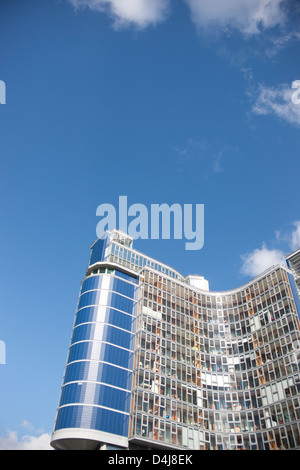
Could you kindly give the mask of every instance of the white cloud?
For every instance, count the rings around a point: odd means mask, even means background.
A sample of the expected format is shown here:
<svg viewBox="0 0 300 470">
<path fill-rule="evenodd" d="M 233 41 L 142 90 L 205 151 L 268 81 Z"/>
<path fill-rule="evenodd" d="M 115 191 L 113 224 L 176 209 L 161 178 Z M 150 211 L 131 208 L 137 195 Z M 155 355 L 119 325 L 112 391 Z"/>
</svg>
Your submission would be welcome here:
<svg viewBox="0 0 300 470">
<path fill-rule="evenodd" d="M 280 264 L 285 264 L 284 252 L 276 249 L 268 249 L 264 243 L 260 249 L 256 249 L 252 252 L 241 256 L 243 263 L 241 270 L 241 273 L 245 275 L 254 277 L 258 275 L 267 269 L 275 265 Z"/>
<path fill-rule="evenodd" d="M 255 103 L 252 109 L 253 112 L 259 115 L 265 115 L 272 114 L 292 124 L 300 125 L 300 104 L 294 104 L 292 97 L 296 96 L 297 90 L 292 89 L 292 83 L 290 84 L 282 84 L 277 87 L 269 87 L 262 85 L 259 86 L 258 95 L 255 100 Z"/>
<path fill-rule="evenodd" d="M 185 0 L 191 9 L 193 22 L 200 28 L 206 29 L 210 27 L 215 28 L 215 27 L 227 30 L 235 29 L 248 36 L 259 34 L 262 30 L 285 24 L 286 19 L 282 7 L 286 0 L 209 0 Z"/>
<path fill-rule="evenodd" d="M 107 12 L 113 19 L 115 28 L 126 26 L 133 25 L 139 28 L 145 28 L 150 25 L 154 25 L 164 20 L 170 4 L 170 0 L 68 0 L 76 9 L 87 7 L 94 11 L 103 12 Z"/>
<path fill-rule="evenodd" d="M 50 434 L 44 433 L 38 436 L 30 435 L 25 435 L 19 439 L 17 433 L 8 429 L 6 437 L 0 436 L 0 450 L 53 450 L 50 444 L 50 438 L 51 438 Z"/>
<path fill-rule="evenodd" d="M 292 222 L 293 229 L 288 232 L 283 234 L 277 230 L 275 232 L 275 236 L 276 242 L 283 242 L 286 248 L 285 252 L 278 249 L 269 249 L 264 242 L 261 249 L 255 249 L 249 253 L 241 256 L 242 262 L 241 272 L 243 275 L 255 277 L 267 269 L 275 265 L 282 264 L 286 265 L 285 256 L 291 248 L 292 251 L 300 248 L 300 220 Z"/>
</svg>

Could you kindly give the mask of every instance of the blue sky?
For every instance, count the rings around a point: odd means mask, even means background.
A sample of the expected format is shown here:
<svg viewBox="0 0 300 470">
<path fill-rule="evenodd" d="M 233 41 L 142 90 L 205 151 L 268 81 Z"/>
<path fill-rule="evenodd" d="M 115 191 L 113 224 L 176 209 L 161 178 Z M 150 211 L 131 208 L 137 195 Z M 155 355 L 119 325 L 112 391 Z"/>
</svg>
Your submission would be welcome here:
<svg viewBox="0 0 300 470">
<path fill-rule="evenodd" d="M 205 204 L 205 245 L 200 251 L 185 251 L 184 240 L 135 240 L 135 248 L 170 265 L 184 274 L 199 273 L 210 281 L 211 290 L 225 290 L 241 285 L 300 245 L 299 181 L 300 159 L 300 106 L 292 101 L 292 83 L 300 78 L 300 11 L 298 2 L 289 0 L 210 0 L 155 0 L 151 3 L 145 0 L 43 0 L 12 0 L 0 6 L 0 79 L 6 83 L 6 104 L 0 106 L 1 210 L 1 298 L 0 339 L 6 343 L 6 365 L 0 365 L 0 448 L 47 448 L 56 410 L 80 283 L 88 263 L 90 246 L 96 238 L 96 208 L 103 203 L 118 205 L 119 195 L 127 195 L 129 204 Z"/>
</svg>

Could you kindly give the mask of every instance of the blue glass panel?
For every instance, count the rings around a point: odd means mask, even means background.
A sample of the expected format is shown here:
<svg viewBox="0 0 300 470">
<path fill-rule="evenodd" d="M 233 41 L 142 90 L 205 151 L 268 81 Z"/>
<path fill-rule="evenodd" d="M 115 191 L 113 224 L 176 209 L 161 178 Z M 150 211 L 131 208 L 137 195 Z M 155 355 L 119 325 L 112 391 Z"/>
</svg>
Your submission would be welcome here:
<svg viewBox="0 0 300 470">
<path fill-rule="evenodd" d="M 72 334 L 71 344 L 82 340 L 93 339 L 93 335 L 94 325 L 92 324 L 84 324 L 80 326 L 75 328 L 74 327 L 73 336 Z"/>
<path fill-rule="evenodd" d="M 116 328 L 109 326 L 105 326 L 104 329 L 104 341 L 108 342 L 127 349 L 132 349 L 132 343 L 133 335 L 131 334 Z"/>
<path fill-rule="evenodd" d="M 105 347 L 101 351 L 100 360 L 117 365 L 130 369 L 134 368 L 133 367 L 133 352 L 127 351 L 111 345 L 106 343 Z"/>
<path fill-rule="evenodd" d="M 132 313 L 134 300 L 123 297 L 120 295 L 113 293 L 112 295 L 111 293 L 111 298 L 109 304 L 113 308 L 121 310 L 125 312 Z"/>
<path fill-rule="evenodd" d="M 111 343 L 124 348 L 131 349 L 134 345 L 134 335 L 124 331 L 108 325 L 102 325 L 102 331 L 101 337 L 96 338 L 95 335 L 96 328 L 96 324 L 84 324 L 73 329 L 74 330 L 71 343 L 73 344 L 76 342 L 86 340 L 100 340 Z"/>
<path fill-rule="evenodd" d="M 103 277 L 102 275 L 92 275 L 94 276 L 90 276 L 83 281 L 81 289 L 81 293 L 91 290 L 97 289 L 101 289 Z"/>
<path fill-rule="evenodd" d="M 80 297 L 79 299 L 78 308 L 81 308 L 85 306 L 92 305 L 96 305 L 98 304 L 97 299 L 97 292 L 101 292 L 99 291 L 93 291 L 91 292 L 83 293 Z M 98 294 L 98 298 L 99 300 L 99 296 Z"/>
<path fill-rule="evenodd" d="M 136 278 L 134 277 L 117 270 L 114 272 L 116 272 L 116 276 L 120 277 L 124 279 L 134 283 L 137 284 L 139 283 L 139 279 L 138 277 Z"/>
<path fill-rule="evenodd" d="M 66 428 L 79 428 L 92 429 L 119 435 L 124 436 L 128 435 L 129 416 L 124 414 L 100 408 L 90 406 L 78 405 L 71 406 L 67 406 L 59 409 L 56 421 L 55 430 Z"/>
<path fill-rule="evenodd" d="M 109 364 L 105 364 L 100 362 L 98 363 L 94 361 L 79 361 L 68 365 L 65 372 L 64 383 L 75 381 L 79 381 L 86 380 L 91 376 L 90 371 L 96 368 L 96 374 L 93 374 L 94 381 L 106 383 L 124 389 L 131 390 L 132 384 L 132 372 L 119 368 Z"/>
<path fill-rule="evenodd" d="M 96 320 L 98 311 L 98 307 L 87 307 L 83 308 L 77 312 L 75 322 L 75 326 L 85 322 L 91 322 Z"/>
<path fill-rule="evenodd" d="M 106 237 L 105 239 L 98 239 L 94 244 L 92 248 L 89 265 L 91 265 L 97 262 L 103 261 L 104 257 L 105 250 L 107 242 L 107 241 Z"/>
<path fill-rule="evenodd" d="M 112 290 L 120 294 L 122 294 L 128 297 L 133 298 L 134 298 L 134 293 L 136 289 L 137 288 L 133 285 L 123 281 L 122 280 L 117 278 L 113 278 L 113 281 Z"/>
<path fill-rule="evenodd" d="M 107 298 L 107 305 L 108 305 L 116 309 L 118 309 L 128 313 L 132 313 L 133 307 L 133 300 L 122 296 L 118 294 L 109 292 Z M 90 292 L 83 293 L 80 297 L 78 305 L 78 309 L 87 306 L 95 305 L 99 305 L 101 291 L 88 291 Z"/>
<path fill-rule="evenodd" d="M 124 329 L 130 331 L 135 332 L 136 328 L 136 319 L 131 316 L 108 307 L 106 307 L 101 316 L 101 321 Z M 98 307 L 85 307 L 78 311 L 76 316 L 75 325 L 76 326 L 82 323 L 89 322 L 93 322 L 97 320 L 98 311 Z"/>
<path fill-rule="evenodd" d="M 94 404 L 126 412 L 130 412 L 130 403 L 131 393 L 116 389 L 102 384 L 83 382 L 82 384 L 74 383 L 68 384 L 63 387 L 59 406 L 74 403 Z"/>
<path fill-rule="evenodd" d="M 134 297 L 134 293 L 137 287 L 113 276 L 109 276 L 109 285 L 106 284 L 106 289 L 117 292 L 118 293 L 132 298 Z M 88 277 L 83 281 L 81 289 L 81 293 L 91 290 L 100 290 L 102 286 L 103 274 L 93 275 Z"/>
<path fill-rule="evenodd" d="M 124 368 L 132 369 L 133 365 L 133 353 L 120 348 L 109 344 L 103 343 L 100 349 L 98 356 L 93 355 L 93 360 L 98 360 L 103 361 L 117 365 Z M 69 352 L 68 363 L 73 361 L 87 359 L 91 359 L 92 352 L 93 348 L 93 341 L 84 341 L 86 342 L 77 343 L 71 346 Z"/>
</svg>

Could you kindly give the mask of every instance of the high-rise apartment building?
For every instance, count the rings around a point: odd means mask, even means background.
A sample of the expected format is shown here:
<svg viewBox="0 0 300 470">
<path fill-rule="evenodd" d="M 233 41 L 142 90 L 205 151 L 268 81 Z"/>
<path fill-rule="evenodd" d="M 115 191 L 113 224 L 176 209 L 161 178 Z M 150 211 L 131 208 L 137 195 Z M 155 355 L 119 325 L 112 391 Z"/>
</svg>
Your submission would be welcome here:
<svg viewBox="0 0 300 470">
<path fill-rule="evenodd" d="M 227 292 L 211 292 L 207 281 L 202 276 L 184 276 L 169 267 L 134 250 L 129 236 L 118 231 L 112 231 L 105 234 L 92 245 L 90 262 L 82 282 L 51 443 L 56 449 L 148 449 L 243 450 L 300 449 L 300 380 L 298 367 L 300 344 L 300 302 L 295 280 L 297 269 L 289 257 L 287 266 L 279 265 L 271 268 L 243 286 Z"/>
</svg>

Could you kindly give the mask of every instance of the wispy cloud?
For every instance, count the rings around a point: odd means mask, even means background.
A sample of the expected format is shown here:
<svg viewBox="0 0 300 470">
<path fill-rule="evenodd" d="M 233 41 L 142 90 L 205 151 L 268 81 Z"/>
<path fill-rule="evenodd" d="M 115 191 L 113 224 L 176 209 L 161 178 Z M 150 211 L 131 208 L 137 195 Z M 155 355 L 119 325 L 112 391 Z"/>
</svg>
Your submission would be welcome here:
<svg viewBox="0 0 300 470">
<path fill-rule="evenodd" d="M 113 19 L 113 25 L 116 29 L 124 27 L 133 26 L 143 29 L 151 25 L 155 25 L 165 19 L 170 5 L 170 0 L 89 0 L 68 0 L 76 9 L 87 8 L 94 11 L 107 13 Z"/>
<path fill-rule="evenodd" d="M 292 223 L 293 229 L 292 231 L 288 232 L 277 231 L 276 234 L 276 239 L 280 242 L 282 242 L 286 244 L 292 251 L 296 249 L 300 248 L 300 221 L 296 221 Z"/>
<path fill-rule="evenodd" d="M 28 431 L 28 432 L 32 432 L 34 429 L 33 425 L 28 421 L 27 420 L 23 420 L 21 424 L 21 428 L 22 427 Z"/>
<path fill-rule="evenodd" d="M 270 87 L 260 84 L 258 90 L 252 110 L 256 115 L 274 115 L 292 124 L 299 126 L 300 124 L 300 105 L 294 103 L 292 97 L 296 91 L 292 88 L 292 84 L 281 84 L 276 87 Z"/>
<path fill-rule="evenodd" d="M 293 42 L 298 41 L 300 40 L 300 31 L 294 30 L 289 32 L 288 32 L 272 38 L 272 41 L 270 45 L 266 48 L 265 52 L 267 56 L 271 58 L 275 56 L 280 52 L 289 44 Z"/>
<path fill-rule="evenodd" d="M 298 222 L 294 222 L 293 224 L 295 228 L 293 232 L 292 233 L 290 245 L 293 251 L 294 250 L 300 247 L 300 221 L 296 221 Z"/>
<path fill-rule="evenodd" d="M 286 0 L 217 0 L 185 0 L 191 9 L 192 19 L 198 28 L 202 29 L 217 28 L 223 30 L 237 30 L 247 36 L 256 35 L 265 30 L 285 23 L 286 17 L 282 7 Z"/>
<path fill-rule="evenodd" d="M 225 150 L 220 150 L 218 153 L 213 156 L 213 161 L 212 168 L 213 172 L 217 173 L 221 173 L 223 170 L 222 166 L 221 165 L 221 161 L 223 157 L 224 153 Z"/>
<path fill-rule="evenodd" d="M 177 155 L 177 163 L 180 168 L 184 167 L 189 170 L 192 170 L 201 162 L 202 167 L 205 172 L 207 178 L 209 173 L 222 173 L 226 168 L 225 161 L 226 153 L 232 155 L 237 152 L 237 149 L 229 146 L 214 142 L 210 142 L 203 140 L 188 139 L 184 146 L 175 145 L 172 149 Z"/>
<path fill-rule="evenodd" d="M 293 229 L 283 235 L 280 231 L 275 231 L 275 238 L 277 241 L 284 242 L 286 250 L 275 248 L 268 248 L 265 242 L 263 243 L 261 248 L 257 248 L 249 253 L 241 255 L 242 265 L 240 270 L 242 275 L 254 277 L 272 266 L 279 264 L 285 264 L 285 256 L 289 250 L 294 250 L 300 247 L 300 220 L 292 223 Z"/>
<path fill-rule="evenodd" d="M 209 146 L 208 142 L 203 140 L 204 141 L 198 141 L 191 138 L 187 140 L 184 146 L 180 146 L 176 145 L 173 148 L 178 157 L 178 163 L 187 163 L 196 159 L 202 159 L 208 150 Z"/>
</svg>

